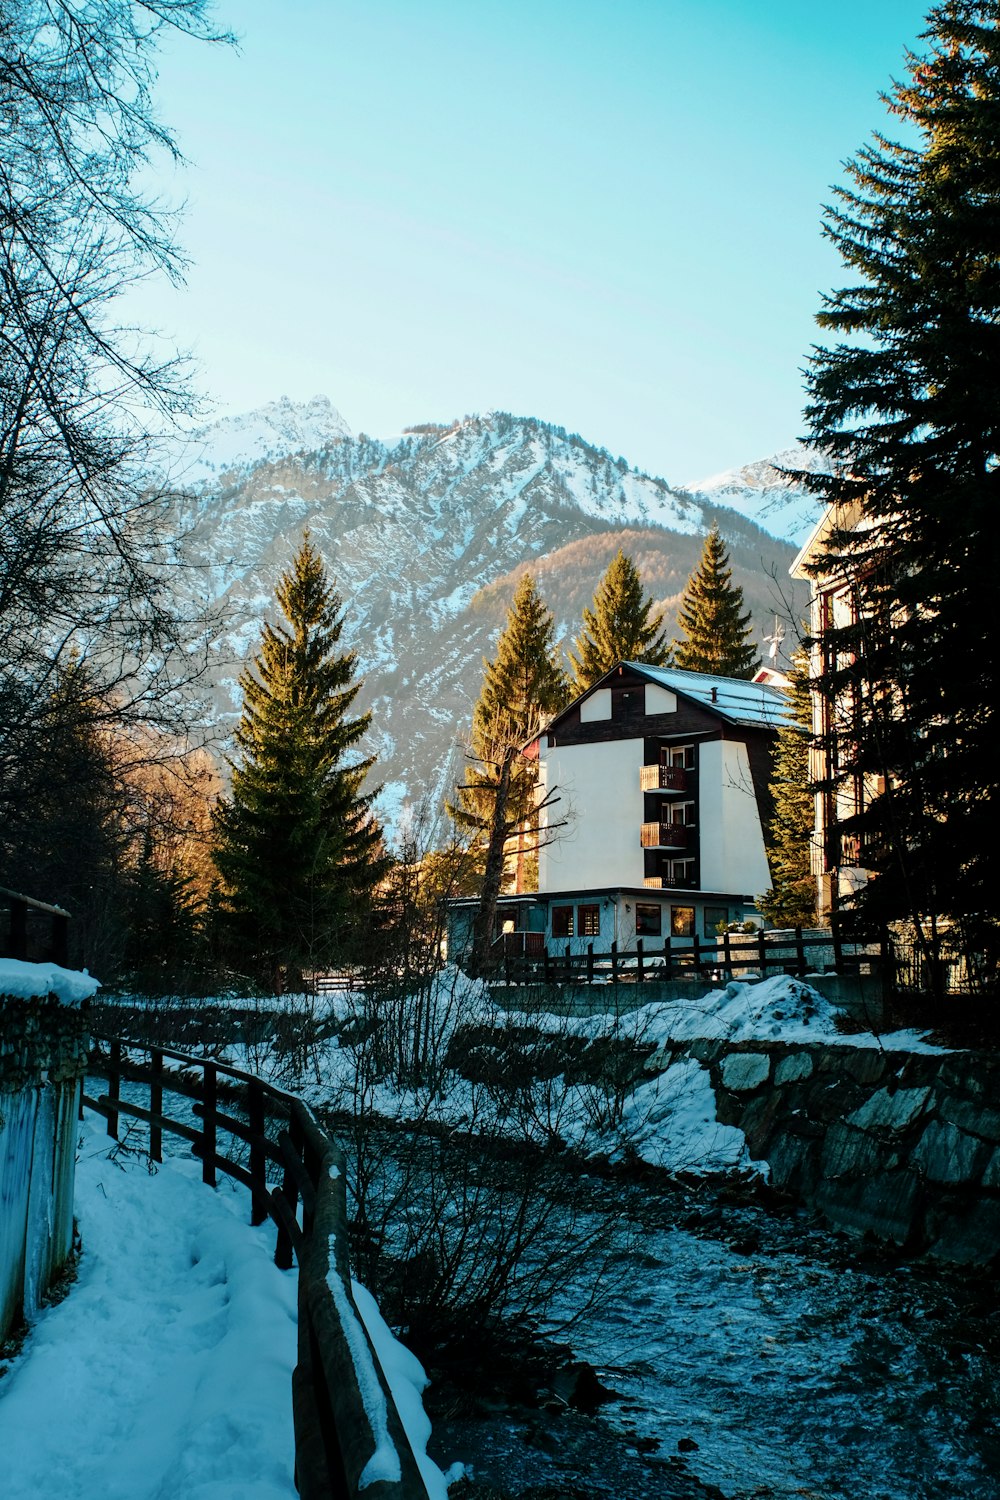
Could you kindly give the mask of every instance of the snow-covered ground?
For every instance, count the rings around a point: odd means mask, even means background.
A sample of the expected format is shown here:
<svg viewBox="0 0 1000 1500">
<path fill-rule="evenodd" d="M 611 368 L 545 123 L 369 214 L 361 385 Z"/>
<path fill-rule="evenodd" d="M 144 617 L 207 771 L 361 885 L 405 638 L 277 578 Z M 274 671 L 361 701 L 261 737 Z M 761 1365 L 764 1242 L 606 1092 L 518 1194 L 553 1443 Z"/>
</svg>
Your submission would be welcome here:
<svg viewBox="0 0 1000 1500">
<path fill-rule="evenodd" d="M 202 1184 L 199 1162 L 173 1157 L 151 1172 L 140 1158 L 110 1151 L 102 1121 L 81 1124 L 82 1147 L 77 1170 L 77 1211 L 83 1243 L 77 1280 L 64 1300 L 43 1311 L 0 1381 L 0 1491 L 7 1500 L 265 1500 L 296 1500 L 290 1380 L 296 1356 L 296 1277 L 273 1266 L 274 1227 L 250 1228 L 248 1193 L 224 1177 L 214 1192 Z M 429 1429 L 417 1393 L 420 1366 L 389 1336 L 371 1298 L 358 1288 L 359 1305 L 417 1446 L 425 1445 Z M 439 1470 L 418 1453 L 434 1500 L 443 1500 L 447 1490 Z"/>
<path fill-rule="evenodd" d="M 555 1134 L 584 1155 L 635 1155 L 664 1170 L 702 1175 L 730 1171 L 767 1173 L 767 1164 L 752 1162 L 741 1130 L 718 1122 L 709 1071 L 693 1058 L 669 1060 L 678 1045 L 694 1039 L 729 1040 L 735 1045 L 757 1042 L 824 1043 L 851 1049 L 875 1045 L 889 1051 L 939 1051 L 914 1030 L 883 1034 L 840 1031 L 838 1009 L 805 981 L 784 975 L 753 983 L 735 981 L 699 996 L 638 1004 L 641 994 L 634 985 L 623 990 L 634 1009 L 621 1008 L 622 990 L 603 993 L 609 1009 L 582 1016 L 504 1010 L 491 990 L 453 968 L 439 974 L 430 1001 L 433 1017 L 426 1032 L 436 1038 L 436 1058 L 419 1089 L 393 1076 L 392 1068 L 373 1067 L 372 1053 L 332 1038 L 316 1047 L 310 1076 L 296 1081 L 279 1072 L 275 1081 L 298 1087 L 318 1106 L 362 1098 L 369 1114 L 397 1121 L 427 1121 L 450 1128 L 491 1117 L 490 1086 L 472 1082 L 446 1063 L 448 1043 L 461 1026 L 485 1027 L 501 1040 L 504 1033 L 575 1042 L 615 1041 L 646 1056 L 647 1079 L 634 1084 L 571 1083 L 562 1078 L 538 1078 L 534 1108 L 512 1112 L 501 1128 L 505 1133 L 524 1131 L 541 1139 Z M 402 1024 L 398 1015 L 368 1010 L 364 997 L 346 991 L 316 1002 L 291 996 L 273 1004 L 310 1011 L 317 1005 L 339 1025 L 370 1021 L 393 1030 Z M 282 1065 L 273 1055 L 233 1048 L 232 1062 L 254 1071 Z"/>
</svg>

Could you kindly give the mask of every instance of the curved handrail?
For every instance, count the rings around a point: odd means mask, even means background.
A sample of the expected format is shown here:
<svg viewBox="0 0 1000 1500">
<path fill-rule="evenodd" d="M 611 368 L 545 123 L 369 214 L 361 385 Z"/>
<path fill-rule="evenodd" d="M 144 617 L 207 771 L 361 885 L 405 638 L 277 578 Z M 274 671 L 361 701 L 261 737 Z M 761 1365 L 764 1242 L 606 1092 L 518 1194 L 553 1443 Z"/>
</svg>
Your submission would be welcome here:
<svg viewBox="0 0 1000 1500">
<path fill-rule="evenodd" d="M 109 1092 L 97 1099 L 83 1093 L 81 1103 L 107 1118 L 109 1134 L 117 1139 L 120 1114 L 144 1121 L 150 1126 L 150 1158 L 159 1161 L 162 1130 L 187 1140 L 201 1161 L 204 1181 L 213 1187 L 219 1170 L 251 1189 L 253 1224 L 271 1216 L 278 1229 L 275 1262 L 285 1270 L 298 1260 L 299 1356 L 293 1377 L 296 1485 L 306 1500 L 427 1500 L 427 1491 L 376 1351 L 354 1301 L 349 1265 L 344 1155 L 301 1099 L 247 1072 L 209 1058 L 151 1044 L 95 1035 L 109 1050 L 92 1054 L 91 1072 L 108 1078 Z M 163 1090 L 191 1099 L 200 1129 L 163 1113 Z M 220 1076 L 237 1086 L 248 1122 L 219 1110 L 217 1084 Z M 249 1168 L 218 1151 L 217 1137 L 220 1130 L 249 1145 Z M 149 1084 L 149 1108 L 121 1099 L 121 1079 Z M 200 1073 L 200 1083 L 164 1071 L 164 1059 L 173 1059 Z M 281 1187 L 268 1186 L 265 1167 L 269 1160 L 285 1168 Z M 265 1129 L 268 1112 L 288 1125 L 272 1138 Z M 129 1051 L 148 1054 L 148 1065 L 133 1063 Z"/>
</svg>

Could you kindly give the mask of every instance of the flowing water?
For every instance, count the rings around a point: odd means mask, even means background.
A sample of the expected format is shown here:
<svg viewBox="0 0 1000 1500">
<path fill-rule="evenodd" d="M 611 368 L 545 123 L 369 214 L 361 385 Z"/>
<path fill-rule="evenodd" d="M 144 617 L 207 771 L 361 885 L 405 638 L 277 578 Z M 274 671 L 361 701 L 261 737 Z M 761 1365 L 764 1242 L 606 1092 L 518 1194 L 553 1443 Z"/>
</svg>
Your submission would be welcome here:
<svg viewBox="0 0 1000 1500">
<path fill-rule="evenodd" d="M 592 1320 L 573 1335 L 574 1347 L 622 1397 L 603 1408 L 603 1418 L 622 1431 L 656 1439 L 660 1456 L 683 1453 L 690 1472 L 732 1500 L 736 1497 L 815 1497 L 820 1500 L 993 1500 L 1000 1495 L 1000 1330 L 995 1279 L 876 1258 L 856 1243 L 816 1229 L 805 1217 L 775 1219 L 760 1209 L 716 1209 L 679 1223 L 666 1200 L 632 1202 L 642 1247 L 629 1254 L 623 1277 Z"/>
</svg>

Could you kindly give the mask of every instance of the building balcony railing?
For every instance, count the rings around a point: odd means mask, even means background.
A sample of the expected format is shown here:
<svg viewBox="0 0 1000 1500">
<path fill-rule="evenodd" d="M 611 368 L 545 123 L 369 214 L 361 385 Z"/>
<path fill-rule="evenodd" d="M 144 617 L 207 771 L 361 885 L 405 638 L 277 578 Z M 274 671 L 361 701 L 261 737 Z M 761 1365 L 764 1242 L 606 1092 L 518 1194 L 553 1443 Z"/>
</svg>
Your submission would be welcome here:
<svg viewBox="0 0 1000 1500">
<path fill-rule="evenodd" d="M 641 824 L 641 847 L 648 848 L 678 849 L 688 847 L 691 829 L 687 825 L 671 823 L 654 822 Z"/>
<path fill-rule="evenodd" d="M 640 767 L 640 787 L 642 791 L 686 791 L 688 787 L 688 772 L 682 767 L 654 764 Z"/>
</svg>

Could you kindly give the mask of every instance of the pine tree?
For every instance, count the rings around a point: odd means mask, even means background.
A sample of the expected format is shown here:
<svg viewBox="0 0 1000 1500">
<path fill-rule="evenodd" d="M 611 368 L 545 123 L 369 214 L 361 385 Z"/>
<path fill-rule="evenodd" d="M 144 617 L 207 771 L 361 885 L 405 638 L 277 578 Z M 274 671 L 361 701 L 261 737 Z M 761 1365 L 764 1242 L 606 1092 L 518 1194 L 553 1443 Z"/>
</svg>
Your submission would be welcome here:
<svg viewBox="0 0 1000 1500">
<path fill-rule="evenodd" d="M 773 812 L 768 825 L 768 857 L 773 885 L 757 902 L 766 920 L 780 927 L 815 925 L 817 888 L 810 857 L 814 825 L 814 793 L 810 775 L 809 750 L 812 732 L 812 701 L 806 657 L 798 652 L 789 674 L 788 706 L 792 722 L 779 730 L 775 747 L 771 785 Z"/>
<path fill-rule="evenodd" d="M 678 623 L 687 638 L 674 643 L 674 662 L 678 668 L 734 678 L 752 678 L 759 665 L 757 653 L 751 639 L 750 612 L 744 613 L 743 589 L 733 584 L 729 559 L 717 525 L 713 525 L 705 541 L 698 569 L 689 578 L 678 612 Z"/>
<path fill-rule="evenodd" d="M 665 633 L 661 630 L 662 614 L 650 620 L 653 602 L 650 597 L 644 598 L 639 574 L 632 560 L 620 548 L 606 571 L 594 595 L 593 609 L 585 608 L 583 614 L 584 629 L 574 642 L 576 655 L 570 654 L 576 690 L 582 693 L 621 660 L 665 666 L 671 656 Z"/>
<path fill-rule="evenodd" d="M 539 595 L 532 574 L 525 574 L 518 584 L 493 661 L 484 659 L 484 676 L 480 695 L 474 710 L 472 746 L 477 757 L 499 739 L 522 745 L 538 728 L 541 721 L 558 711 L 567 702 L 568 686 L 554 646 L 554 619 Z"/>
<path fill-rule="evenodd" d="M 476 962 L 482 967 L 489 947 L 496 906 L 509 858 L 514 857 L 517 885 L 522 889 L 531 883 L 531 867 L 538 840 L 537 778 L 534 764 L 520 756 L 521 748 L 568 699 L 568 687 L 554 645 L 554 620 L 538 594 L 533 577 L 526 573 L 518 585 L 493 661 L 486 660 L 482 689 L 473 714 L 471 751 L 473 762 L 459 791 L 459 805 L 450 809 L 457 823 L 473 833 L 482 852 L 484 864 L 480 914 L 476 926 Z"/>
<path fill-rule="evenodd" d="M 823 225 L 855 281 L 826 298 L 818 322 L 844 341 L 814 351 L 808 377 L 810 438 L 832 456 L 832 477 L 810 483 L 836 506 L 843 523 L 834 531 L 822 570 L 850 581 L 855 619 L 824 635 L 824 675 L 818 680 L 837 739 L 831 795 L 842 777 L 867 786 L 867 807 L 835 831 L 861 841 L 861 862 L 876 874 L 860 897 L 863 907 L 884 917 L 910 917 L 919 935 L 944 917 L 965 930 L 971 947 L 998 957 L 997 896 L 1000 878 L 997 662 L 1000 658 L 1000 618 L 994 600 L 998 563 L 997 506 L 1000 487 L 1000 3 L 950 0 L 932 9 L 924 37 L 928 51 L 907 56 L 908 75 L 885 101 L 907 130 L 907 145 L 877 135 L 848 165 L 850 185 L 840 189 Z"/>
<path fill-rule="evenodd" d="M 380 831 L 369 809 L 374 793 L 361 790 L 374 758 L 348 758 L 369 725 L 370 715 L 348 716 L 361 684 L 355 677 L 355 655 L 338 649 L 343 627 L 342 603 L 307 535 L 289 570 L 278 583 L 275 596 L 287 623 L 264 624 L 259 655 L 239 679 L 245 700 L 236 739 L 241 758 L 233 767 L 231 795 L 219 803 L 214 858 L 225 885 L 224 908 L 229 932 L 258 975 L 280 989 L 296 979 L 303 966 L 325 966 L 357 957 L 375 885 L 386 869 Z"/>
</svg>

